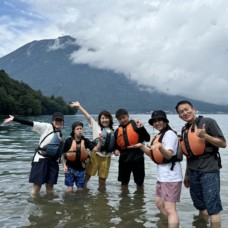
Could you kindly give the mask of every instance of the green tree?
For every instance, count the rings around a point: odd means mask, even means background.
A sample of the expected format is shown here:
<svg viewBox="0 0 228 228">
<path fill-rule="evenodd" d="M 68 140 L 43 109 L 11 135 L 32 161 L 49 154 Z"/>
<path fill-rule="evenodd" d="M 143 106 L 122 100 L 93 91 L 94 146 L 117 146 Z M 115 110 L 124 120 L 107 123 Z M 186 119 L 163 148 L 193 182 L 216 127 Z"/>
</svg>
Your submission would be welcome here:
<svg viewBox="0 0 228 228">
<path fill-rule="evenodd" d="M 39 115 L 52 114 L 57 111 L 63 112 L 61 113 L 66 114 L 74 114 L 76 110 L 69 108 L 68 104 L 64 101 L 62 97 L 58 97 L 50 96 L 52 97 L 43 96 L 40 90 L 36 91 L 34 90 L 26 84 L 12 79 L 6 74 L 4 70 L 0 70 L 0 114 L 3 115 L 13 114 L 22 115 Z"/>
</svg>

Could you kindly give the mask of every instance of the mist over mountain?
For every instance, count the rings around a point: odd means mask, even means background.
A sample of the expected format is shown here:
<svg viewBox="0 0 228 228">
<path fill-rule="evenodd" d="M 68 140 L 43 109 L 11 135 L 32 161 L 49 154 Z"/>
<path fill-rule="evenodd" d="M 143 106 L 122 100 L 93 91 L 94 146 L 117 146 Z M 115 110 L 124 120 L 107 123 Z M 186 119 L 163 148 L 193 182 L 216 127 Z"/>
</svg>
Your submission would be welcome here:
<svg viewBox="0 0 228 228">
<path fill-rule="evenodd" d="M 77 100 L 91 113 L 97 113 L 102 110 L 106 109 L 114 113 L 119 108 L 125 108 L 134 113 L 142 113 L 151 112 L 152 110 L 161 109 L 171 112 L 175 112 L 175 106 L 178 101 L 186 98 L 179 96 L 172 96 L 162 93 L 150 90 L 149 89 L 138 85 L 125 76 L 110 70 L 92 68 L 88 65 L 80 64 L 73 64 L 70 60 L 70 56 L 72 52 L 76 51 L 80 48 L 72 37 L 68 36 L 64 36 L 57 39 L 34 41 L 23 46 L 0 59 L 0 69 L 2 69 L 13 79 L 24 82 L 30 86 L 35 90 L 40 90 L 45 96 L 62 96 L 65 101 L 73 101 Z M 228 113 L 228 106 L 217 105 L 188 99 L 192 101 L 198 111 L 209 113 L 223 112 Z"/>
</svg>

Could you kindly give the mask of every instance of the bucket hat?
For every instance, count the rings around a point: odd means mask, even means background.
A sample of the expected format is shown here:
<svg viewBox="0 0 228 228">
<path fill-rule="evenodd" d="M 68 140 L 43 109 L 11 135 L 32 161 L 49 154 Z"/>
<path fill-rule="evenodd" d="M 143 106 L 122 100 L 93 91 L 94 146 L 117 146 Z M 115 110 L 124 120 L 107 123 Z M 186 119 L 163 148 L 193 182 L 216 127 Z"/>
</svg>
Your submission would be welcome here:
<svg viewBox="0 0 228 228">
<path fill-rule="evenodd" d="M 150 118 L 148 122 L 150 125 L 153 125 L 154 120 L 158 119 L 162 119 L 163 120 L 167 123 L 169 123 L 169 120 L 168 120 L 165 112 L 161 110 L 157 110 L 157 111 L 152 112 L 151 116 L 151 120 Z"/>
</svg>

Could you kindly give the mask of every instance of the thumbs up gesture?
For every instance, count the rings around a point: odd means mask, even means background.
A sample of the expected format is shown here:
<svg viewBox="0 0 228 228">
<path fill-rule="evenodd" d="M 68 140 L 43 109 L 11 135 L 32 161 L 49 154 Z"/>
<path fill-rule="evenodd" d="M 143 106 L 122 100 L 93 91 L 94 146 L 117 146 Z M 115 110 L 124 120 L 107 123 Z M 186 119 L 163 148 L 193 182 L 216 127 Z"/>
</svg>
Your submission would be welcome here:
<svg viewBox="0 0 228 228">
<path fill-rule="evenodd" d="M 198 137 L 205 139 L 206 137 L 206 128 L 205 124 L 203 124 L 202 129 L 198 129 L 196 133 Z"/>
</svg>

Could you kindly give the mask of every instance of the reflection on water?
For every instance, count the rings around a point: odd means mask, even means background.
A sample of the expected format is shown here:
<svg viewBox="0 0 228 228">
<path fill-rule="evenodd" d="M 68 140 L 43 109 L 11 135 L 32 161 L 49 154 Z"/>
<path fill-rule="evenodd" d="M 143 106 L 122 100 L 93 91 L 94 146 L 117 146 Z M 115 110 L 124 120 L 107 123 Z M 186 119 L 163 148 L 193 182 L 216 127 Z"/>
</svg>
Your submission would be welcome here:
<svg viewBox="0 0 228 228">
<path fill-rule="evenodd" d="M 129 189 L 124 191 L 120 190 L 120 184 L 117 180 L 118 166 L 118 157 L 112 157 L 111 167 L 109 177 L 107 181 L 107 189 L 103 192 L 98 190 L 98 178 L 93 176 L 88 184 L 88 189 L 71 193 L 66 192 L 66 186 L 64 186 L 64 176 L 62 167 L 60 165 L 60 173 L 58 183 L 55 187 L 55 193 L 52 195 L 45 195 L 45 189 L 41 189 L 41 193 L 37 198 L 32 198 L 30 194 L 31 189 L 31 185 L 28 180 L 34 149 L 38 142 L 39 136 L 30 130 L 30 128 L 16 123 L 6 125 L 0 125 L 0 204 L 1 208 L 0 219 L 0 227 L 80 227 L 84 228 L 91 227 L 110 227 L 123 228 L 127 227 L 134 228 L 143 227 L 172 228 L 167 226 L 167 221 L 159 212 L 154 203 L 155 194 L 156 172 L 156 166 L 152 163 L 148 157 L 145 157 L 146 165 L 146 174 L 144 190 L 137 190 L 133 180 L 129 183 Z M 208 220 L 199 217 L 197 212 L 192 205 L 192 202 L 189 195 L 189 190 L 183 187 L 181 198 L 181 202 L 176 205 L 180 216 L 180 228 L 186 228 L 190 227 L 201 228 L 210 227 Z M 221 150 L 223 168 L 221 171 L 221 183 L 222 181 L 221 193 L 223 204 L 222 221 L 222 228 L 226 227 L 228 223 L 228 196 L 227 185 L 228 157 L 225 149 Z M 77 119 L 83 121 L 85 125 L 85 135 L 91 139 L 91 132 L 89 127 L 83 116 L 78 115 L 76 116 L 66 116 L 65 126 L 62 132 L 66 138 L 69 135 L 71 127 L 71 123 Z M 226 115 L 216 115 L 212 116 L 217 120 L 223 131 L 227 139 L 228 137 L 228 124 Z M 179 132 L 183 123 L 175 114 L 168 116 L 172 127 Z M 151 134 L 156 134 L 147 122 L 151 115 L 137 115 L 138 118 L 142 120 L 145 126 Z M 43 116 L 42 121 L 50 121 L 51 116 Z M 182 163 L 183 172 L 185 167 L 185 159 Z M 41 117 L 35 118 L 40 121 Z"/>
</svg>

